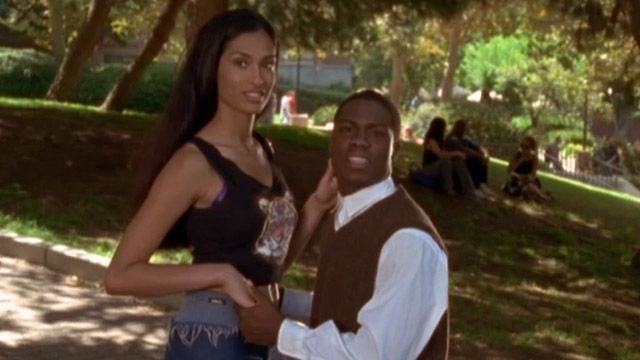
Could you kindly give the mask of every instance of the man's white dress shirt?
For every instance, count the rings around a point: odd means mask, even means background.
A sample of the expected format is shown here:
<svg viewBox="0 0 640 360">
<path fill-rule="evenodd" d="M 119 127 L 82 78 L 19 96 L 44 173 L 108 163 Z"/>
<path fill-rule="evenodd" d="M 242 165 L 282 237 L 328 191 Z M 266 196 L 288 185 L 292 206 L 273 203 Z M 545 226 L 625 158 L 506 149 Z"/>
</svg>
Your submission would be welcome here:
<svg viewBox="0 0 640 360">
<path fill-rule="evenodd" d="M 329 320 L 312 329 L 299 322 L 287 319 L 280 325 L 277 348 L 285 355 L 301 359 L 415 359 L 423 349 L 448 306 L 448 265 L 446 255 L 427 232 L 414 228 L 404 228 L 395 232 L 384 245 L 380 254 L 373 296 L 359 312 L 357 317 L 360 327 L 356 333 L 340 332 L 333 321 Z M 397 189 L 390 177 L 378 183 L 345 197 L 339 197 L 334 220 L 336 231 L 376 203 L 394 193 Z"/>
</svg>

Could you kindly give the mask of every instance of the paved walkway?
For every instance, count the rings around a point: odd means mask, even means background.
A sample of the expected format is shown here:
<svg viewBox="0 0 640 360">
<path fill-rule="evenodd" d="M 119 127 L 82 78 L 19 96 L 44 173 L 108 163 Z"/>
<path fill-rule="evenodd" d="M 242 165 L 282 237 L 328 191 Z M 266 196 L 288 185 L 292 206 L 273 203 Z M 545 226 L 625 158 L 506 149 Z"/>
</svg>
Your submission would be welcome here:
<svg viewBox="0 0 640 360">
<path fill-rule="evenodd" d="M 0 256 L 0 359 L 28 359 L 32 360 L 49 359 L 161 359 L 165 341 L 165 329 L 169 312 L 145 302 L 126 297 L 109 296 L 96 284 L 84 282 L 73 276 L 58 274 L 44 267 L 31 264 L 22 260 Z"/>
</svg>

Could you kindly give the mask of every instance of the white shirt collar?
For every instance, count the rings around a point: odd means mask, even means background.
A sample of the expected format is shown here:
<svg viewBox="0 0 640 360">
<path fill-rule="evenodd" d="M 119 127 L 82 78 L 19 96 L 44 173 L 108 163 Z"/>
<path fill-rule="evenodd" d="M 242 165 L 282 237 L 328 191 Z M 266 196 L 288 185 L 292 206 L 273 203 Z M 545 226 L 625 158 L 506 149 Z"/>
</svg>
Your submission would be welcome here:
<svg viewBox="0 0 640 360">
<path fill-rule="evenodd" d="M 384 180 L 344 197 L 338 194 L 338 205 L 335 217 L 334 227 L 336 231 L 360 214 L 376 203 L 394 193 L 396 189 L 396 187 L 390 175 Z"/>
</svg>

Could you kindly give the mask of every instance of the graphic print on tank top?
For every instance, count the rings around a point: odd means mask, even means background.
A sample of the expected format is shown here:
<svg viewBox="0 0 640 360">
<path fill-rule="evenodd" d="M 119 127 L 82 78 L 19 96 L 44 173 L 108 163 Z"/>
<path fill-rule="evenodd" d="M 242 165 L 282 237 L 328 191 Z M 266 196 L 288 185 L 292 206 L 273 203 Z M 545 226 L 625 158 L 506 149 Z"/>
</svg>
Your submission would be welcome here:
<svg viewBox="0 0 640 360">
<path fill-rule="evenodd" d="M 297 220 L 297 213 L 293 201 L 293 195 L 287 190 L 284 195 L 270 199 L 264 197 L 260 198 L 258 202 L 260 210 L 266 215 L 261 234 L 254 246 L 253 253 L 260 258 L 270 263 L 280 265 L 283 263 Z"/>
</svg>

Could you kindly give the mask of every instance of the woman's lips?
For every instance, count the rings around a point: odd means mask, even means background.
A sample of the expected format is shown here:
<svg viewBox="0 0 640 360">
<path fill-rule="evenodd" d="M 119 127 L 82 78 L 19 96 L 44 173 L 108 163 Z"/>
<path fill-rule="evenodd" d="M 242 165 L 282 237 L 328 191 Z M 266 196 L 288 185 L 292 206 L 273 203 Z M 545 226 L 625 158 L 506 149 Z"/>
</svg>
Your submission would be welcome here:
<svg viewBox="0 0 640 360">
<path fill-rule="evenodd" d="M 265 97 L 265 93 L 261 91 L 246 91 L 248 92 L 244 92 L 245 97 L 249 100 L 253 102 L 261 102 L 263 101 Z"/>
</svg>

